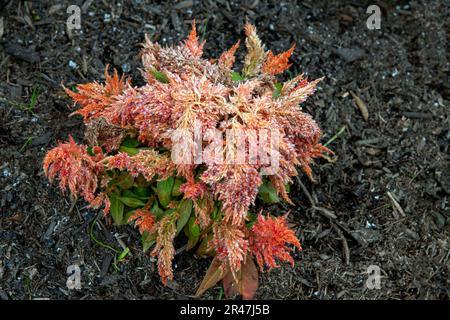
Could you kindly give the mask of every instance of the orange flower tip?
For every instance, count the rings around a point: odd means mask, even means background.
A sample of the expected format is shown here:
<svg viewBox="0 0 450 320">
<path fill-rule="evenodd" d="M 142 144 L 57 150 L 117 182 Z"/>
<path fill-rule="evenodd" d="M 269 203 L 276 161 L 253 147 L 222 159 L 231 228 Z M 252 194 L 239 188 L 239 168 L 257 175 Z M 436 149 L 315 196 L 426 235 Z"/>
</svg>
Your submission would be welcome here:
<svg viewBox="0 0 450 320">
<path fill-rule="evenodd" d="M 244 28 L 245 34 L 247 37 L 252 35 L 252 34 L 256 33 L 256 27 L 252 24 L 248 22 L 246 22 L 246 25 L 245 23 Z"/>
<path fill-rule="evenodd" d="M 294 262 L 289 253 L 293 250 L 288 247 L 289 244 L 301 249 L 300 243 L 295 235 L 294 231 L 288 228 L 285 215 L 277 218 L 267 216 L 259 215 L 256 222 L 251 229 L 250 240 L 250 251 L 255 257 L 261 269 L 265 265 L 270 268 L 278 267 L 276 260 L 292 263 Z"/>
</svg>

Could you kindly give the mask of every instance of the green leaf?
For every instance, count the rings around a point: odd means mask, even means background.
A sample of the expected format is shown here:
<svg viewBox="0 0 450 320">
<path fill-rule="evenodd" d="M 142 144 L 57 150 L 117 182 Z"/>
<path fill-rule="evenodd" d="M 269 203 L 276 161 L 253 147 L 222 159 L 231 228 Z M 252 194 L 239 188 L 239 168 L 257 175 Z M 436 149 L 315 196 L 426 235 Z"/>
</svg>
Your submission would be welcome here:
<svg viewBox="0 0 450 320">
<path fill-rule="evenodd" d="M 120 152 L 122 152 L 126 153 L 131 156 L 135 155 L 139 153 L 140 149 L 136 148 L 128 147 L 124 146 L 120 146 L 119 149 Z"/>
<path fill-rule="evenodd" d="M 153 246 L 156 242 L 157 232 L 154 232 L 150 234 L 148 231 L 145 231 L 142 235 L 141 239 L 142 243 L 143 251 L 144 253 L 148 251 L 152 245 Z"/>
<path fill-rule="evenodd" d="M 280 96 L 282 91 L 283 85 L 283 83 L 275 83 L 274 85 L 275 89 L 273 93 L 273 97 L 275 98 Z"/>
<path fill-rule="evenodd" d="M 148 251 L 156 242 L 157 241 L 153 239 L 148 241 L 143 241 L 142 243 L 143 251 L 144 253 Z"/>
<path fill-rule="evenodd" d="M 169 177 L 168 179 L 160 181 L 157 184 L 157 193 L 159 201 L 164 208 L 166 208 L 169 203 L 171 199 L 172 188 L 173 188 L 174 183 L 174 179 L 173 177 Z"/>
<path fill-rule="evenodd" d="M 290 193 L 290 189 L 291 187 L 290 183 L 286 183 L 285 185 L 285 189 L 287 193 Z"/>
<path fill-rule="evenodd" d="M 131 250 L 127 247 L 119 254 L 121 255 L 119 255 L 117 260 L 120 262 L 121 261 L 123 261 L 130 251 Z"/>
<path fill-rule="evenodd" d="M 137 148 L 140 144 L 140 143 L 137 139 L 129 137 L 128 137 L 122 142 L 121 146 L 127 147 L 130 148 Z"/>
<path fill-rule="evenodd" d="M 213 234 L 211 233 L 209 234 L 203 238 L 196 252 L 197 255 L 201 257 L 213 256 L 215 252 L 214 253 L 214 249 L 209 246 L 209 242 L 212 240 L 213 236 Z"/>
<path fill-rule="evenodd" d="M 124 204 L 120 201 L 118 196 L 114 193 L 112 193 L 107 196 L 109 196 L 110 204 L 110 212 L 114 222 L 117 225 L 121 225 L 123 220 L 124 210 Z"/>
<path fill-rule="evenodd" d="M 87 146 L 87 153 L 91 156 L 95 156 L 95 153 L 93 151 L 93 147 L 89 146 L 88 148 Z"/>
<path fill-rule="evenodd" d="M 211 216 L 214 221 L 218 218 L 219 209 L 218 209 L 215 205 L 212 213 Z"/>
<path fill-rule="evenodd" d="M 134 179 L 130 174 L 126 172 L 123 172 L 119 174 L 114 176 L 112 180 L 109 182 L 109 186 L 117 186 L 121 188 L 122 189 L 128 189 L 132 187 L 134 183 Z"/>
<path fill-rule="evenodd" d="M 169 79 L 168 78 L 164 73 L 157 70 L 153 68 L 151 71 L 152 75 L 154 76 L 156 80 L 162 83 L 169 83 Z"/>
<path fill-rule="evenodd" d="M 151 210 L 150 211 L 156 216 L 158 220 L 162 218 L 165 214 L 165 211 L 160 208 L 159 207 L 157 202 L 156 200 Z"/>
<path fill-rule="evenodd" d="M 183 199 L 180 203 L 178 207 L 178 211 L 180 215 L 179 219 L 177 221 L 177 236 L 189 220 L 190 217 L 192 212 L 193 204 L 192 200 L 190 199 Z"/>
<path fill-rule="evenodd" d="M 199 226 L 196 222 L 196 220 L 195 216 L 191 216 L 188 222 L 187 227 L 188 233 L 188 237 L 187 250 L 191 249 L 198 243 L 200 235 L 200 231 L 201 231 Z"/>
<path fill-rule="evenodd" d="M 141 196 L 136 193 L 136 192 L 129 190 L 123 190 L 122 195 L 122 197 L 126 197 L 135 198 L 139 199 L 145 202 L 147 200 L 151 197 L 149 196 Z"/>
<path fill-rule="evenodd" d="M 143 207 L 145 204 L 144 202 L 137 198 L 131 197 L 119 197 L 119 199 L 122 203 L 131 208 Z"/>
<path fill-rule="evenodd" d="M 232 81 L 236 81 L 234 82 L 245 80 L 245 79 L 242 75 L 237 72 L 233 71 L 232 73 L 231 71 L 231 77 Z"/>
<path fill-rule="evenodd" d="M 128 223 L 132 222 L 130 221 L 131 217 L 134 213 L 134 209 L 130 208 L 127 208 L 129 209 L 124 212 L 123 220 L 123 224 Z"/>
<path fill-rule="evenodd" d="M 265 182 L 260 186 L 258 194 L 259 197 L 264 203 L 269 204 L 279 203 L 280 201 L 277 190 L 276 189 L 270 182 Z"/>
<path fill-rule="evenodd" d="M 141 198 L 146 198 L 150 197 L 151 193 L 150 189 L 147 187 L 134 187 L 133 190 L 134 194 Z"/>
<path fill-rule="evenodd" d="M 185 182 L 177 177 L 174 182 L 173 188 L 172 189 L 172 193 L 171 193 L 173 197 L 177 197 L 181 195 L 182 194 L 179 189 L 180 189 L 180 186 Z"/>
</svg>

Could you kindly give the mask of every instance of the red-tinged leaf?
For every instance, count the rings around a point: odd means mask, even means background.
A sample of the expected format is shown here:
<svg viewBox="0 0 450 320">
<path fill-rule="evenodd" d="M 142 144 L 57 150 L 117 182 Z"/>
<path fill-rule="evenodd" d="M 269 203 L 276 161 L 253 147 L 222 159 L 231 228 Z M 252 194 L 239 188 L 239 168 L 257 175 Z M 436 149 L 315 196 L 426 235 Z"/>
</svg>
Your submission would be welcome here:
<svg viewBox="0 0 450 320">
<path fill-rule="evenodd" d="M 213 260 L 205 275 L 194 297 L 199 297 L 207 290 L 214 286 L 228 274 L 230 273 L 229 268 L 224 266 L 223 265 L 221 260 L 216 256 Z"/>
<path fill-rule="evenodd" d="M 259 281 L 257 268 L 252 258 L 249 255 L 242 267 L 242 279 L 239 288 L 241 293 L 244 300 L 253 300 L 258 287 L 258 281 Z"/>
<path fill-rule="evenodd" d="M 253 300 L 258 287 L 258 271 L 256 266 L 251 256 L 247 256 L 245 263 L 242 266 L 240 271 L 234 277 L 232 273 L 227 274 L 223 279 L 223 283 L 225 296 L 229 299 L 234 297 L 238 294 L 240 294 L 244 300 Z"/>
<path fill-rule="evenodd" d="M 239 294 L 238 286 L 231 272 L 229 272 L 223 279 L 222 283 L 223 285 L 225 297 L 228 299 L 232 299 Z"/>
</svg>

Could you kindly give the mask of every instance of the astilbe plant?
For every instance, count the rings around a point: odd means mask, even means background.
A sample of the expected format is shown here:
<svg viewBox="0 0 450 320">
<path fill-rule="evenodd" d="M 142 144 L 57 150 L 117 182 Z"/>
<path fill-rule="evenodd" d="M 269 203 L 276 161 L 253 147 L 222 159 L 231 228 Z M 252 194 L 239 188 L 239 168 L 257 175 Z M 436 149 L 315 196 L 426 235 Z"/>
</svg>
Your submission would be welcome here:
<svg viewBox="0 0 450 320">
<path fill-rule="evenodd" d="M 86 127 L 86 145 L 79 145 L 71 138 L 48 152 L 44 160 L 44 171 L 50 180 L 58 178 L 61 190 L 69 189 L 73 198 L 81 196 L 94 208 L 104 207 L 103 212 L 117 225 L 133 223 L 141 233 L 144 248 L 158 258 L 158 271 L 164 284 L 173 278 L 172 261 L 175 254 L 174 240 L 182 231 L 187 236 L 186 250 L 195 250 L 198 256 L 215 256 L 197 292 L 197 296 L 223 279 L 226 295 L 241 293 L 245 299 L 253 297 L 258 279 L 255 260 L 260 269 L 278 267 L 280 262 L 294 263 L 291 253 L 293 246 L 301 250 L 299 241 L 287 223 L 285 215 L 276 217 L 260 212 L 256 214 L 251 212 L 257 197 L 268 204 L 282 200 L 292 204 L 288 195 L 290 183 L 300 167 L 312 180 L 310 165 L 313 159 L 330 151 L 320 144 L 321 131 L 311 116 L 302 112 L 299 105 L 314 93 L 318 80 L 308 81 L 302 74 L 282 84 L 276 77 L 290 66 L 288 59 L 294 51 L 294 45 L 287 51 L 277 55 L 265 50 L 252 24 L 245 24 L 245 45 L 247 50 L 241 73 L 232 70 L 239 41 L 217 59 L 209 60 L 202 58 L 204 42 L 199 43 L 194 23 L 187 39 L 176 47 L 164 47 L 146 38 L 141 54 L 143 66 L 142 75 L 148 83 L 141 87 L 133 87 L 129 79 L 106 73 L 105 84 L 91 83 L 78 85 L 76 91 L 65 90 L 80 107 L 74 114 L 83 116 Z M 192 140 L 180 148 L 176 139 L 194 135 L 197 127 L 205 137 L 212 128 L 220 133 L 244 131 L 255 133 L 254 138 L 264 141 L 264 130 L 277 133 L 276 149 L 270 139 L 259 145 L 259 156 L 242 162 L 213 160 L 231 157 L 237 153 L 236 139 L 227 134 L 224 143 L 227 149 L 209 148 L 209 157 L 202 162 L 173 161 L 175 152 L 192 157 L 199 148 L 204 150 L 211 139 Z M 260 159 L 273 153 L 278 158 L 276 169 Z M 249 149 L 248 140 L 243 147 Z"/>
</svg>

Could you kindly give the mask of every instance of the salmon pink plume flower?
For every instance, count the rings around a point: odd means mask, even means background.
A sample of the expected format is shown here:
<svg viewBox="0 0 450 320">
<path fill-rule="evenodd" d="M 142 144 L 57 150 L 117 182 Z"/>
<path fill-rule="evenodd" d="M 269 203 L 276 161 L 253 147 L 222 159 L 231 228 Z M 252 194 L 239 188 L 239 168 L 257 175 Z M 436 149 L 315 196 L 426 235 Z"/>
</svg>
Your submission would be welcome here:
<svg viewBox="0 0 450 320">
<path fill-rule="evenodd" d="M 91 119 L 100 117 L 104 110 L 112 105 L 112 103 L 116 101 L 118 97 L 130 83 L 125 77 L 119 77 L 116 69 L 112 77 L 107 73 L 108 65 L 105 70 L 105 85 L 96 82 L 78 85 L 77 88 L 78 93 L 65 88 L 66 93 L 76 102 L 83 107 L 71 114 L 79 114 L 83 116 L 86 123 L 90 121 Z"/>
<path fill-rule="evenodd" d="M 156 241 L 156 245 L 154 249 L 150 255 L 158 257 L 158 271 L 161 277 L 163 284 L 167 284 L 167 280 L 173 280 L 173 272 L 172 263 L 175 253 L 173 241 L 175 237 L 176 233 L 176 221 L 180 215 L 175 213 L 174 214 L 168 215 L 161 219 L 155 227 L 158 233 Z"/>
<path fill-rule="evenodd" d="M 220 224 L 216 224 L 213 228 L 214 235 L 210 245 L 214 248 L 219 259 L 228 263 L 230 269 L 233 274 L 237 273 L 241 269 L 241 265 L 245 258 L 249 247 L 248 242 L 245 237 L 245 232 L 241 228 L 230 223 L 224 223 Z"/>
<path fill-rule="evenodd" d="M 192 23 L 192 28 L 190 33 L 188 37 L 185 41 L 185 45 L 186 47 L 190 52 L 193 56 L 198 58 L 202 56 L 203 52 L 203 48 L 205 41 L 202 41 L 202 43 L 198 43 L 199 37 L 197 36 L 195 20 L 193 20 Z"/>
<path fill-rule="evenodd" d="M 263 270 L 264 264 L 270 268 L 279 267 L 275 260 L 288 262 L 294 265 L 294 261 L 290 254 L 292 249 L 288 247 L 289 244 L 294 246 L 301 250 L 301 246 L 299 241 L 295 235 L 294 231 L 287 227 L 286 216 L 274 217 L 269 216 L 265 217 L 261 214 L 259 214 L 257 220 L 251 229 L 249 238 L 250 246 L 250 251 L 255 257 L 261 270 Z"/>
<path fill-rule="evenodd" d="M 71 195 L 75 198 L 80 194 L 86 201 L 90 202 L 95 199 L 95 194 L 98 184 L 98 174 L 101 170 L 97 163 L 95 162 L 93 157 L 88 154 L 86 146 L 76 144 L 73 138 L 69 135 L 69 141 L 64 143 L 59 143 L 59 145 L 47 153 L 43 162 L 43 167 L 45 175 L 52 181 L 58 177 L 61 190 L 69 189 Z"/>
<path fill-rule="evenodd" d="M 295 45 L 294 45 L 287 51 L 282 53 L 275 56 L 273 54 L 270 50 L 268 53 L 267 58 L 263 66 L 263 72 L 268 73 L 274 75 L 279 74 L 283 72 L 291 66 L 292 65 L 288 63 L 289 56 L 290 57 L 294 51 L 295 47 Z"/>
<path fill-rule="evenodd" d="M 108 220 L 119 226 L 130 223 L 140 231 L 144 250 L 157 257 L 158 271 L 164 284 L 174 276 L 172 265 L 175 254 L 174 238 L 181 234 L 187 239 L 186 250 L 195 250 L 199 257 L 216 255 L 199 293 L 220 282 L 236 284 L 244 297 L 251 297 L 248 284 L 256 290 L 259 268 L 274 268 L 283 262 L 294 263 L 292 252 L 295 247 L 301 250 L 299 241 L 286 222 L 286 216 L 274 217 L 260 214 L 254 219 L 255 208 L 268 204 L 275 206 L 282 201 L 291 205 L 290 186 L 301 169 L 312 180 L 312 165 L 316 159 L 332 152 L 319 143 L 323 133 L 312 117 L 299 106 L 315 92 L 320 79 L 309 81 L 302 74 L 284 82 L 279 75 L 292 65 L 290 59 L 295 49 L 294 45 L 284 52 L 274 53 L 267 49 L 259 37 L 255 26 L 249 23 L 244 26 L 245 38 L 240 49 L 238 41 L 226 51 L 211 59 L 204 58 L 205 41 L 198 35 L 194 19 L 191 31 L 183 42 L 173 46 L 164 46 L 146 37 L 141 53 L 143 85 L 133 87 L 128 77 L 105 73 L 105 81 L 77 85 L 76 90 L 65 90 L 80 109 L 72 113 L 82 116 L 86 127 L 85 135 L 86 145 L 76 144 L 72 137 L 48 152 L 43 163 L 45 175 L 52 181 L 57 179 L 62 190 L 69 190 L 73 198 L 82 196 L 94 209 L 104 205 L 104 214 L 110 213 Z M 244 56 L 243 62 L 235 63 L 238 56 Z"/>
<path fill-rule="evenodd" d="M 143 209 L 136 209 L 129 219 L 129 221 L 134 221 L 135 226 L 138 227 L 140 233 L 143 234 L 147 231 L 147 232 L 151 232 L 152 231 L 155 224 L 155 217 L 149 210 Z"/>
<path fill-rule="evenodd" d="M 189 179 L 188 181 L 180 186 L 180 190 L 184 195 L 184 197 L 189 199 L 196 200 L 200 198 L 203 198 L 205 194 L 207 191 L 207 185 L 202 182 L 196 182 L 192 179 Z"/>
</svg>

